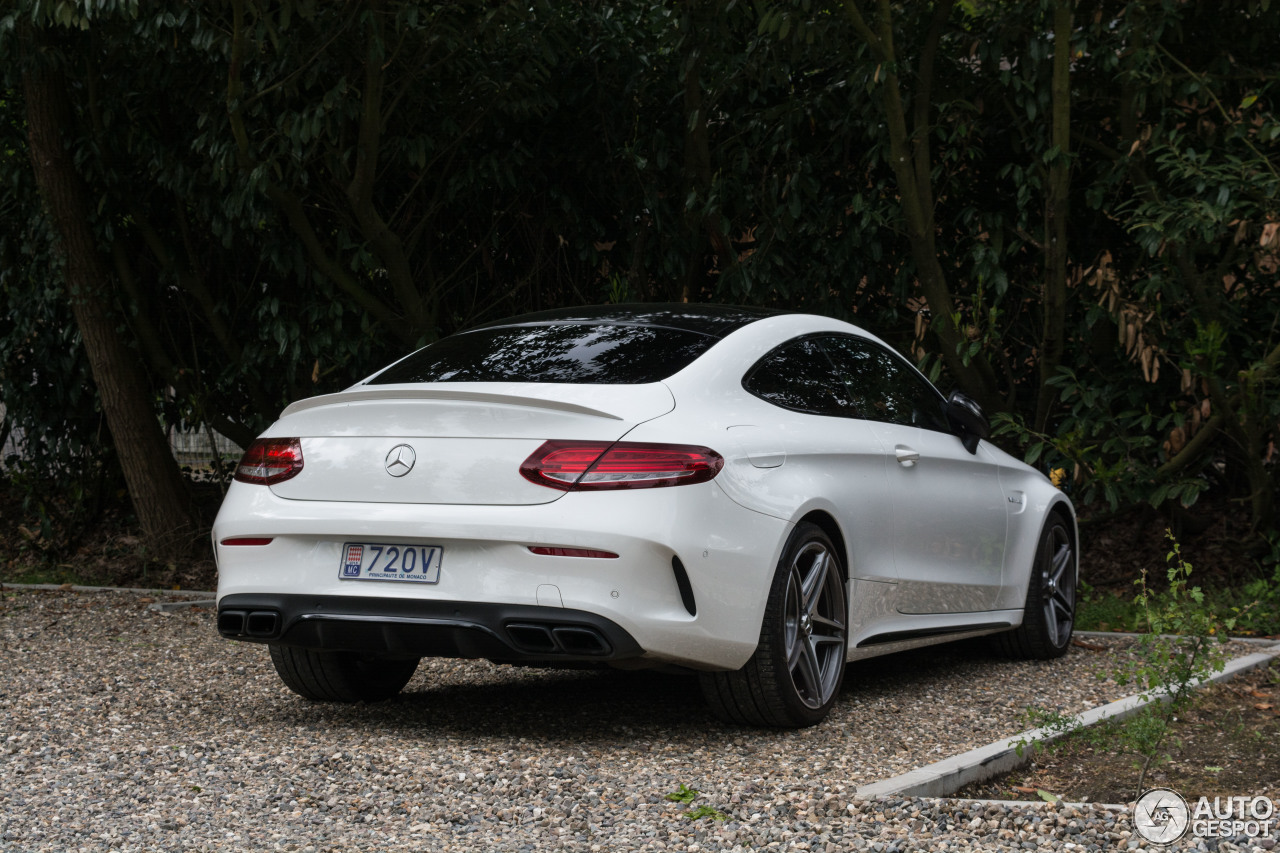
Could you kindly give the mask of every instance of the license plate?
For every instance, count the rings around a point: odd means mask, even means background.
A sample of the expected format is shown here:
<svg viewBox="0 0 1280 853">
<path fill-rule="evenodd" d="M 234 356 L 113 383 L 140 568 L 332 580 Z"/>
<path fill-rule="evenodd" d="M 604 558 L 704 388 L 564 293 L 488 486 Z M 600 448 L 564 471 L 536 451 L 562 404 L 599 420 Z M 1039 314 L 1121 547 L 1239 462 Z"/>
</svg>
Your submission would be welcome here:
<svg viewBox="0 0 1280 853">
<path fill-rule="evenodd" d="M 443 552 L 441 546 L 374 543 L 344 543 L 341 555 L 340 578 L 399 581 L 434 584 L 439 581 Z"/>
</svg>

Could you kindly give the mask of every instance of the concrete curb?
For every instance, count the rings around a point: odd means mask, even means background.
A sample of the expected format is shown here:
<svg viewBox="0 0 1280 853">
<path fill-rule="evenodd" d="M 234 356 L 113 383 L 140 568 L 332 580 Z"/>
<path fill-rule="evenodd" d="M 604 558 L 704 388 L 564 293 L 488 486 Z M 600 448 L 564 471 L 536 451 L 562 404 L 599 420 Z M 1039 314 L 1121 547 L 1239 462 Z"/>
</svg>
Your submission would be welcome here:
<svg viewBox="0 0 1280 853">
<path fill-rule="evenodd" d="M 1072 632 L 1074 637 L 1102 638 L 1124 638 L 1135 639 L 1147 635 L 1142 633 L 1095 631 L 1077 631 Z M 1265 646 L 1271 646 L 1280 643 L 1280 638 L 1272 637 L 1257 637 L 1227 636 L 1229 641 Z M 1168 638 L 1175 636 L 1166 634 L 1160 636 Z"/>
<path fill-rule="evenodd" d="M 211 608 L 216 605 L 216 599 L 196 599 L 192 600 L 164 602 L 157 602 L 149 604 L 147 610 L 154 612 L 171 612 L 198 607 L 204 607 Z"/>
<path fill-rule="evenodd" d="M 180 589 L 105 587 L 76 585 L 0 583 L 0 589 L 62 591 L 85 592 L 107 592 L 172 596 L 199 596 L 206 599 L 214 598 L 217 594 L 212 591 L 207 591 Z"/>
<path fill-rule="evenodd" d="M 961 801 L 1000 806 L 1015 807 L 1037 806 L 1055 808 L 1099 809 L 1116 812 L 1128 812 L 1132 804 L 1122 804 L 1060 801 L 1052 803 L 1042 800 L 1008 800 L 973 798 L 956 798 Z"/>
<path fill-rule="evenodd" d="M 1049 742 L 1063 735 L 1043 729 L 1033 729 L 908 772 L 899 776 L 861 786 L 855 791 L 855 797 L 863 799 L 891 796 L 947 797 L 967 784 L 984 781 L 1028 762 L 1033 755 L 1035 741 Z M 1147 705 L 1163 700 L 1157 698 L 1145 699 L 1140 695 L 1132 695 L 1080 714 L 1078 718 L 1083 727 L 1107 720 L 1121 720 L 1131 716 Z M 1227 681 L 1240 674 L 1265 665 L 1280 655 L 1280 643 L 1274 643 L 1265 650 L 1229 661 L 1223 670 L 1200 683 Z M 1019 756 L 1016 744 L 1021 741 L 1028 743 Z"/>
</svg>

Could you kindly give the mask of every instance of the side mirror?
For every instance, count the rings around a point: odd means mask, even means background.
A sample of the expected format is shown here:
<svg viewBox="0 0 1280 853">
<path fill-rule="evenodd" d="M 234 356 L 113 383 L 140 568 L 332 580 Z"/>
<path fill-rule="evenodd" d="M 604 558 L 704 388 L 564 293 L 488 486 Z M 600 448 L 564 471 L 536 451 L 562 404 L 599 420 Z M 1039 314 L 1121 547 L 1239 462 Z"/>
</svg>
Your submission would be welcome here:
<svg viewBox="0 0 1280 853">
<path fill-rule="evenodd" d="M 968 452 L 975 455 L 979 440 L 990 438 L 990 424 L 978 403 L 958 390 L 953 390 L 948 396 L 945 408 L 948 421 L 953 431 L 960 439 Z"/>
</svg>

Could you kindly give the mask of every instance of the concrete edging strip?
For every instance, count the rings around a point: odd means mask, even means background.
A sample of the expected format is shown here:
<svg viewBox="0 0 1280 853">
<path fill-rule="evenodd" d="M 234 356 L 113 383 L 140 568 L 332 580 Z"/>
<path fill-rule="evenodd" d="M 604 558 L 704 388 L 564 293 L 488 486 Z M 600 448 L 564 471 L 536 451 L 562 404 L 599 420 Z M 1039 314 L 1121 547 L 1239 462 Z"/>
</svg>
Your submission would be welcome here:
<svg viewBox="0 0 1280 853">
<path fill-rule="evenodd" d="M 106 592 L 172 596 L 198 596 L 208 600 L 216 596 L 216 592 L 210 591 L 179 589 L 108 587 L 59 584 L 26 584 L 4 582 L 0 584 L 0 589 L 33 590 L 87 592 Z"/>
<path fill-rule="evenodd" d="M 1147 635 L 1142 633 L 1099 631 L 1077 631 L 1072 632 L 1074 637 L 1100 638 L 1121 638 L 1136 639 Z M 1280 638 L 1274 637 L 1256 637 L 1228 636 L 1229 641 L 1270 647 L 1280 643 Z M 1173 636 L 1165 634 L 1160 636 L 1167 638 Z"/>
<path fill-rule="evenodd" d="M 216 604 L 216 599 L 193 599 L 181 601 L 155 602 L 148 605 L 148 610 L 155 612 L 171 612 L 198 607 L 213 608 Z"/>
<path fill-rule="evenodd" d="M 946 797 L 967 784 L 983 781 L 1013 769 L 1030 760 L 1036 741 L 1049 742 L 1066 733 L 1052 733 L 1044 729 L 1032 729 L 889 779 L 860 786 L 854 796 L 861 799 L 890 796 Z M 1131 716 L 1147 705 L 1163 700 L 1159 697 L 1145 698 L 1141 695 L 1132 695 L 1077 715 L 1081 727 L 1107 720 L 1121 720 Z M 1280 643 L 1275 643 L 1263 651 L 1228 661 L 1222 670 L 1199 684 L 1227 681 L 1240 674 L 1265 665 L 1280 655 Z M 1021 741 L 1027 744 L 1019 756 L 1016 744 Z"/>
</svg>

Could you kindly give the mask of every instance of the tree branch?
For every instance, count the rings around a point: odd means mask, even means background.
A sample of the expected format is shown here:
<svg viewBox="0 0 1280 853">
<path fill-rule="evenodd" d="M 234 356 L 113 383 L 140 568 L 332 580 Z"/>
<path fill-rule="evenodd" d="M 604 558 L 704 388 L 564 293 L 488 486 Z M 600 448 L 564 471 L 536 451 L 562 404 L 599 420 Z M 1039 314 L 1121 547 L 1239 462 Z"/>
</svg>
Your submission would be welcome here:
<svg viewBox="0 0 1280 853">
<path fill-rule="evenodd" d="M 874 57 L 880 62 L 884 62 L 888 59 L 885 47 L 875 33 L 867 24 L 855 0 L 845 0 L 843 6 L 855 29 L 870 49 Z"/>
</svg>

